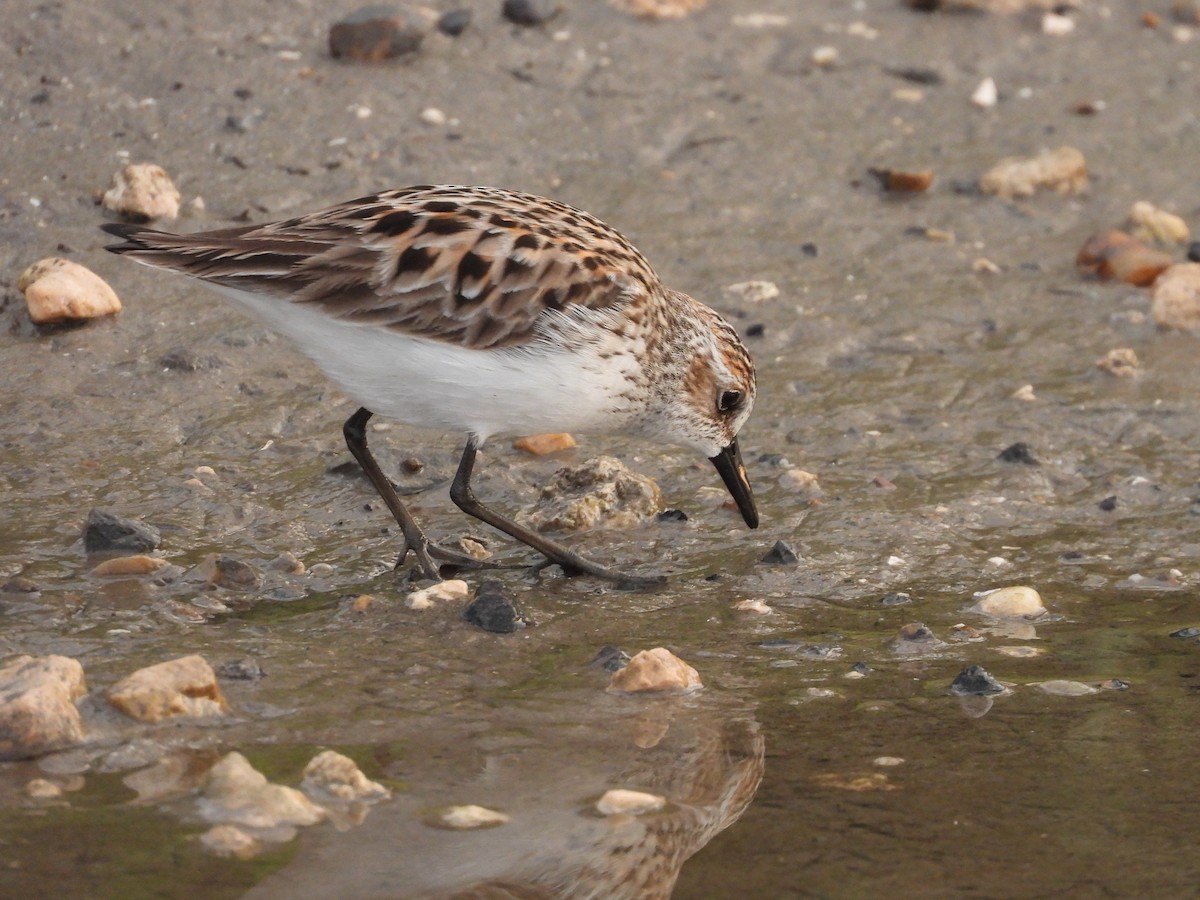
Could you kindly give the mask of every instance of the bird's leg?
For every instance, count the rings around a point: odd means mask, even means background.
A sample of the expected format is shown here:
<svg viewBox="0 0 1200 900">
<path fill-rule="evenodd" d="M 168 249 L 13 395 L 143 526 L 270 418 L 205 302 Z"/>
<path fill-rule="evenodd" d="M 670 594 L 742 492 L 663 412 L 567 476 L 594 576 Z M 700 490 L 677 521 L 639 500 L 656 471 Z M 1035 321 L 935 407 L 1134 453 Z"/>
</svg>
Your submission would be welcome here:
<svg viewBox="0 0 1200 900">
<path fill-rule="evenodd" d="M 417 569 L 422 577 L 434 580 L 440 580 L 440 567 L 434 558 L 461 568 L 482 568 L 480 562 L 472 557 L 437 545 L 430 541 L 401 501 L 393 486 L 384 474 L 368 448 L 366 438 L 366 426 L 373 413 L 365 408 L 360 408 L 344 422 L 343 431 L 348 448 L 367 476 L 400 527 L 403 535 L 404 545 L 394 568 L 400 568 L 410 552 L 414 555 Z"/>
<path fill-rule="evenodd" d="M 656 584 L 666 581 L 664 576 L 625 576 L 588 560 L 564 546 L 494 511 L 477 500 L 469 484 L 478 448 L 477 439 L 472 435 L 467 441 L 458 469 L 450 489 L 450 498 L 463 512 L 511 536 L 544 555 L 550 562 L 559 564 L 567 575 L 585 574 L 632 586 Z"/>
</svg>

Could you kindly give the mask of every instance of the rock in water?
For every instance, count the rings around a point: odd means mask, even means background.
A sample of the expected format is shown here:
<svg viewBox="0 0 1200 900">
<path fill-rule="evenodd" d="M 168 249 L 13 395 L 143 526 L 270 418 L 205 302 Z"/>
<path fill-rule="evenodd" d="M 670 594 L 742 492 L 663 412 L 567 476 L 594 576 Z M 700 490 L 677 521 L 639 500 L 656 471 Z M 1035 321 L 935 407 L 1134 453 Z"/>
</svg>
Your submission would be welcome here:
<svg viewBox="0 0 1200 900">
<path fill-rule="evenodd" d="M 84 726 L 74 701 L 87 691 L 82 667 L 78 661 L 64 656 L 29 657 L 20 655 L 0 668 L 0 760 L 31 758 L 76 744 L 84 740 Z"/>
<path fill-rule="evenodd" d="M 140 721 L 153 723 L 177 716 L 207 717 L 223 715 L 228 709 L 228 704 L 221 691 L 214 672 L 207 662 L 199 655 L 191 655 L 138 670 L 110 688 L 107 697 L 110 704 L 127 715 Z"/>
<path fill-rule="evenodd" d="M 614 673 L 607 689 L 614 692 L 689 691 L 703 686 L 699 674 L 695 669 L 663 647 L 637 653 L 625 667 Z"/>
<path fill-rule="evenodd" d="M 144 553 L 155 549 L 160 545 L 161 537 L 157 528 L 135 520 L 93 508 L 89 513 L 84 529 L 83 537 L 85 552 L 92 553 L 119 551 L 137 553 Z"/>
</svg>

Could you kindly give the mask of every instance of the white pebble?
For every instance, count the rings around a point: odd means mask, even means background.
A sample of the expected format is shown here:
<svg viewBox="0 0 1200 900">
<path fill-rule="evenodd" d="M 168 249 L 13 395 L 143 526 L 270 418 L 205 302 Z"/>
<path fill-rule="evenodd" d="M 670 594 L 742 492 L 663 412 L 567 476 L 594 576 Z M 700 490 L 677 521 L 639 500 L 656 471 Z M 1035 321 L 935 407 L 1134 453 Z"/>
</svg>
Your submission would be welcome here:
<svg viewBox="0 0 1200 900">
<path fill-rule="evenodd" d="M 1027 586 L 1015 585 L 975 594 L 978 599 L 974 609 L 986 615 L 1009 618 L 1026 617 L 1043 615 L 1047 611 L 1037 590 Z"/>
<path fill-rule="evenodd" d="M 998 98 L 998 90 L 995 81 L 990 77 L 986 77 L 978 86 L 972 94 L 970 99 L 971 103 L 981 108 L 989 108 L 996 105 Z"/>
<path fill-rule="evenodd" d="M 427 124 L 437 126 L 444 125 L 447 120 L 446 114 L 440 109 L 434 107 L 430 107 L 423 110 L 420 114 L 420 119 Z"/>
<path fill-rule="evenodd" d="M 466 599 L 469 593 L 469 587 L 465 581 L 458 579 L 453 579 L 440 582 L 429 587 L 410 593 L 405 600 L 405 604 L 409 609 L 422 610 L 430 608 L 440 602 Z"/>
<path fill-rule="evenodd" d="M 468 830 L 504 824 L 511 820 L 506 814 L 473 804 L 468 805 L 456 806 L 448 808 L 442 812 L 440 820 L 445 826 L 459 830 Z"/>
<path fill-rule="evenodd" d="M 779 477 L 778 483 L 781 488 L 788 491 L 800 493 L 804 492 L 816 495 L 821 492 L 817 477 L 813 474 L 800 469 L 789 469 Z"/>
<path fill-rule="evenodd" d="M 735 604 L 733 608 L 738 611 L 749 612 L 763 615 L 772 613 L 773 609 L 763 601 L 758 599 L 748 599 Z"/>
<path fill-rule="evenodd" d="M 837 64 L 839 56 L 839 52 L 836 47 L 827 45 L 816 48 L 812 53 L 810 59 L 813 64 L 822 68 L 830 68 Z"/>
<path fill-rule="evenodd" d="M 596 803 L 596 810 L 602 815 L 612 815 L 616 814 L 637 815 L 660 810 L 666 805 L 665 797 L 637 791 L 622 789 L 614 789 L 606 792 Z"/>
<path fill-rule="evenodd" d="M 776 298 L 780 293 L 779 289 L 773 282 L 761 280 L 754 280 L 727 285 L 725 292 L 744 302 L 751 303 L 757 303 Z"/>
<path fill-rule="evenodd" d="M 1033 386 L 1030 384 L 1026 384 L 1014 391 L 1011 397 L 1022 402 L 1036 402 L 1036 398 Z"/>
<path fill-rule="evenodd" d="M 901 765 L 905 763 L 905 759 L 900 757 L 886 756 L 875 757 L 873 761 L 874 765 L 886 767 L 893 767 Z"/>
<path fill-rule="evenodd" d="M 1067 16 L 1052 12 L 1047 12 L 1043 17 L 1041 25 L 1043 33 L 1048 35 L 1059 36 L 1068 34 L 1074 30 L 1076 25 L 1075 21 Z"/>
</svg>

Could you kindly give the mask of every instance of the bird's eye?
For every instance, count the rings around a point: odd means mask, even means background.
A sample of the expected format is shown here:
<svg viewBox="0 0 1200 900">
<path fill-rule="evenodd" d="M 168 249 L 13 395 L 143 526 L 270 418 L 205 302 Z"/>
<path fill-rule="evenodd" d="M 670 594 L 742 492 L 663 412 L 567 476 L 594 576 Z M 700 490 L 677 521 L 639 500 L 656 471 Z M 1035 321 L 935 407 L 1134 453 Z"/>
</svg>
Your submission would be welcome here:
<svg viewBox="0 0 1200 900">
<path fill-rule="evenodd" d="M 742 392 L 735 390 L 728 390 L 721 393 L 718 402 L 718 411 L 724 413 L 730 412 L 736 409 L 741 405 L 742 399 Z"/>
</svg>

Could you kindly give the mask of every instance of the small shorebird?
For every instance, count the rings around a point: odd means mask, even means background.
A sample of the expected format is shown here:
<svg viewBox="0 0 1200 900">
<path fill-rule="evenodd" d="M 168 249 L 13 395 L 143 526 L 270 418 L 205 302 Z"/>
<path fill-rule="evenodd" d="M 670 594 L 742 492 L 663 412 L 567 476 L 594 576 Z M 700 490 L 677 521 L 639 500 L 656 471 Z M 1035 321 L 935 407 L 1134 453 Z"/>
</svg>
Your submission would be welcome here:
<svg viewBox="0 0 1200 900">
<path fill-rule="evenodd" d="M 620 575 L 481 504 L 469 484 L 477 449 L 494 433 L 621 431 L 692 447 L 711 459 L 750 529 L 758 526 L 758 516 L 736 438 L 755 401 L 753 362 L 732 327 L 710 308 L 664 285 L 640 253 L 618 232 L 581 210 L 553 200 L 498 188 L 424 185 L 383 192 L 285 221 L 177 236 L 132 223 L 100 226 L 125 241 L 106 248 L 145 264 L 197 278 L 249 310 L 292 341 L 342 390 L 362 406 L 343 425 L 346 443 L 403 531 L 404 545 L 397 567 L 412 553 L 421 576 L 440 578 L 439 562 L 477 568 L 478 560 L 428 540 L 367 448 L 366 426 L 373 413 L 414 425 L 466 432 L 468 438 L 449 495 L 461 510 L 523 542 L 568 572 L 627 582 L 661 581 Z"/>
</svg>

